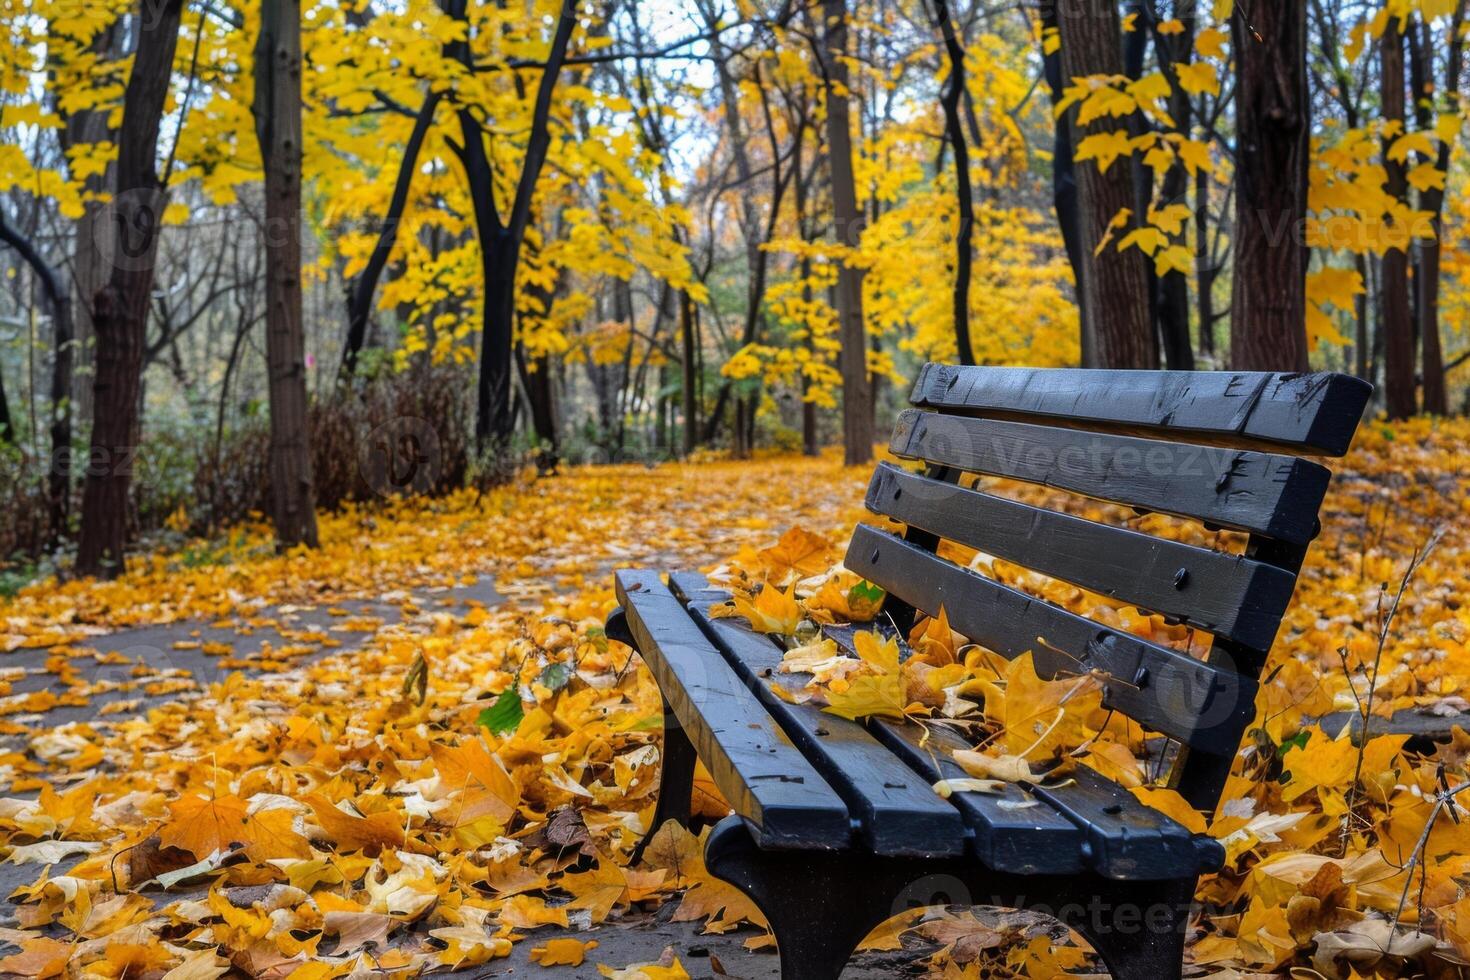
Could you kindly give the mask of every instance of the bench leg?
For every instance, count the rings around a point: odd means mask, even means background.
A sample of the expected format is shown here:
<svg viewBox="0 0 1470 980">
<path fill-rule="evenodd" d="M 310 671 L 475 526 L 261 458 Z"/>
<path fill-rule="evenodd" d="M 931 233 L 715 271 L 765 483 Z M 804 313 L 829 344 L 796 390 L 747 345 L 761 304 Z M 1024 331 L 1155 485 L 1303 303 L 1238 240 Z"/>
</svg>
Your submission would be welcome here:
<svg viewBox="0 0 1470 980">
<path fill-rule="evenodd" d="M 1076 916 L 1063 916 L 1066 921 L 1089 941 L 1116 980 L 1178 980 L 1182 974 L 1186 932 L 1197 879 L 1190 878 L 1171 881 L 1112 883 L 1100 897 L 1099 910 Z"/>
<path fill-rule="evenodd" d="M 634 864 L 642 859 L 643 853 L 659 830 L 670 819 L 686 827 L 690 824 L 694 773 L 697 760 L 696 752 L 687 734 L 674 716 L 666 699 L 663 703 L 664 717 L 664 733 L 660 764 L 660 784 L 658 789 L 654 814 L 647 833 L 632 853 L 631 860 Z"/>
<path fill-rule="evenodd" d="M 866 863 L 852 856 L 815 852 L 781 852 L 760 850 L 740 817 L 732 815 L 715 826 L 706 845 L 706 865 L 713 874 L 745 892 L 765 916 L 777 942 L 783 980 L 837 980 L 859 943 L 876 926 L 894 914 L 882 882 L 865 876 Z"/>
<path fill-rule="evenodd" d="M 654 814 L 648 831 L 632 853 L 631 862 L 637 863 L 654 836 L 665 822 L 672 819 L 687 827 L 690 821 L 693 778 L 697 756 L 691 741 L 673 713 L 667 699 L 663 699 L 664 736 L 661 752 L 660 781 Z M 628 627 L 625 613 L 620 607 L 608 617 L 605 632 L 608 637 L 637 651 L 637 645 Z"/>
</svg>

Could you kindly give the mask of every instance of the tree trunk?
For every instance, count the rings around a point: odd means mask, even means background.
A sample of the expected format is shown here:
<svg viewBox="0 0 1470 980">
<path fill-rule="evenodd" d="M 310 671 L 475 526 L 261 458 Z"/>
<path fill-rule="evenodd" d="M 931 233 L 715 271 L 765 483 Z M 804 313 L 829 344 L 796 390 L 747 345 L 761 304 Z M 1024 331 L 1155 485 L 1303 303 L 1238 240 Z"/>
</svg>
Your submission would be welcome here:
<svg viewBox="0 0 1470 980">
<path fill-rule="evenodd" d="M 855 251 L 860 245 L 863 219 L 856 202 L 849 109 L 848 69 L 844 59 L 847 51 L 848 24 L 845 0 L 821 0 L 825 26 L 822 50 L 826 78 L 828 154 L 837 242 Z M 843 408 L 845 461 L 848 466 L 866 465 L 872 458 L 874 435 L 872 388 L 866 364 L 866 334 L 862 301 L 862 269 L 845 261 L 839 265 L 836 298 L 841 348 L 840 364 L 843 381 Z"/>
<path fill-rule="evenodd" d="M 684 455 L 688 456 L 699 442 L 699 392 L 694 385 L 700 369 L 695 360 L 694 319 L 694 300 L 687 289 L 679 292 L 679 331 L 683 342 L 678 347 L 683 358 L 684 384 Z"/>
<path fill-rule="evenodd" d="M 263 0 L 260 33 L 255 51 L 255 123 L 265 171 L 267 348 L 270 419 L 270 476 L 272 511 L 279 549 L 285 551 L 303 544 L 315 548 L 318 544 L 306 389 L 301 270 L 302 124 L 300 0 Z"/>
<path fill-rule="evenodd" d="M 975 218 L 968 149 L 960 115 L 960 104 L 966 88 L 965 53 L 954 29 L 946 0 L 934 0 L 936 25 L 939 29 L 948 58 L 949 76 L 941 95 L 947 138 L 953 150 L 959 223 L 955 242 L 956 258 L 952 305 L 957 349 L 960 363 L 966 365 L 976 364 L 969 324 L 969 300 L 973 261 L 973 237 Z"/>
<path fill-rule="evenodd" d="M 393 192 L 377 241 L 366 265 L 349 286 L 348 303 L 348 328 L 340 369 L 341 380 L 349 382 L 355 372 L 358 358 L 364 343 L 376 287 L 394 247 L 422 147 L 434 120 L 434 114 L 444 93 L 435 92 L 427 95 L 418 115 L 406 146 Z"/>
<path fill-rule="evenodd" d="M 1209 233 L 1209 222 L 1210 186 L 1208 173 L 1202 168 L 1195 176 L 1195 195 L 1197 284 L 1196 288 L 1197 298 L 1199 347 L 1202 355 L 1213 359 L 1215 351 L 1214 330 L 1216 319 L 1213 290 L 1219 271 L 1215 268 Z"/>
<path fill-rule="evenodd" d="M 559 443 L 555 401 L 550 358 L 544 354 L 532 362 L 528 361 L 523 344 L 516 347 L 516 362 L 529 407 L 533 429 L 539 442 L 537 463 L 540 473 L 554 473 L 559 463 Z"/>
<path fill-rule="evenodd" d="M 93 382 L 94 330 L 92 320 L 92 299 L 105 282 L 112 266 L 111 248 L 114 237 L 106 222 L 111 213 L 105 198 L 113 193 L 116 176 L 116 163 L 110 160 L 101 173 L 89 174 L 82 182 L 87 198 L 83 203 L 84 212 L 77 222 L 73 253 L 73 364 L 71 420 L 74 426 L 88 427 L 93 416 Z M 65 117 L 65 124 L 59 134 L 65 150 L 116 141 L 117 133 L 109 124 L 109 113 L 103 109 L 87 108 Z M 122 18 L 118 18 L 93 39 L 91 50 L 102 62 L 115 61 L 125 55 L 127 32 Z"/>
<path fill-rule="evenodd" d="M 1138 203 L 1131 166 L 1115 162 L 1105 173 L 1093 163 L 1081 167 L 1078 176 L 1080 207 L 1083 313 L 1089 320 L 1083 335 L 1090 333 L 1095 343 L 1095 361 L 1100 367 L 1150 369 L 1158 367 L 1158 344 L 1151 317 L 1147 258 L 1140 249 L 1118 250 L 1115 243 L 1137 225 Z M 1061 59 L 1064 78 L 1122 74 L 1122 34 L 1116 7 L 1087 0 L 1058 0 L 1058 21 L 1061 37 Z M 1099 253 L 1094 250 L 1115 218 L 1127 208 L 1134 215 L 1127 226 L 1115 232 L 1113 241 Z M 1100 118 L 1084 128 L 1073 125 L 1073 143 L 1079 143 L 1084 136 L 1115 129 L 1115 121 Z"/>
<path fill-rule="evenodd" d="M 1096 344 L 1086 306 L 1085 272 L 1079 196 L 1071 126 L 1066 117 L 1057 117 L 1054 124 L 1053 201 L 1068 260 L 1074 274 L 1074 289 L 1079 312 L 1081 364 L 1085 367 L 1097 367 Z M 1043 53 L 1043 68 L 1054 107 L 1062 98 L 1065 87 L 1060 50 Z M 1056 2 L 1041 4 L 1042 25 L 1047 30 L 1058 29 Z"/>
<path fill-rule="evenodd" d="M 1371 381 L 1370 363 L 1369 311 L 1370 307 L 1369 299 L 1370 285 L 1368 262 L 1360 251 L 1355 257 L 1355 267 L 1364 284 L 1364 291 L 1355 298 L 1355 318 L 1356 322 L 1355 341 L 1355 373 L 1358 378 Z"/>
<path fill-rule="evenodd" d="M 1385 398 L 1389 419 L 1403 419 L 1415 414 L 1417 407 L 1415 376 L 1415 344 L 1409 299 L 1407 242 L 1404 248 L 1391 248 L 1383 255 L 1380 328 L 1384 333 L 1385 351 Z M 1406 114 L 1404 42 L 1404 23 L 1396 17 L 1389 17 L 1381 41 L 1382 114 L 1386 123 L 1399 122 L 1401 133 Z M 1384 164 L 1387 175 L 1386 191 L 1396 200 L 1405 200 L 1408 187 L 1404 165 L 1388 158 L 1389 139 L 1384 144 Z"/>
<path fill-rule="evenodd" d="M 1232 18 L 1233 43 L 1238 64 L 1236 250 L 1231 326 L 1231 365 L 1237 370 L 1305 371 L 1309 366 L 1305 327 L 1308 250 L 1305 238 L 1307 211 L 1310 111 L 1306 64 L 1307 40 L 1306 0 L 1275 0 L 1251 5 L 1251 26 L 1240 15 Z"/>
<path fill-rule="evenodd" d="M 1166 367 L 1172 370 L 1195 370 L 1195 363 L 1190 334 L 1189 277 L 1177 270 L 1171 270 L 1156 279 L 1155 309 Z M 1149 18 L 1158 60 L 1178 65 L 1188 61 L 1194 48 L 1195 20 L 1193 4 L 1176 3 L 1175 10 L 1184 27 L 1183 32 L 1170 36 L 1162 34 L 1152 19 L 1152 6 L 1142 5 L 1142 14 Z M 1161 191 L 1162 200 L 1169 205 L 1186 203 L 1190 183 L 1188 169 L 1177 157 L 1164 175 Z M 1190 96 L 1182 87 L 1174 85 L 1169 98 L 1169 112 L 1178 131 L 1186 134 L 1190 131 L 1193 107 Z M 1147 205 L 1149 188 L 1146 184 L 1143 201 Z"/>
<path fill-rule="evenodd" d="M 71 439 L 72 421 L 71 394 L 73 367 L 73 321 L 71 293 L 63 283 L 61 273 L 45 262 L 34 246 L 7 223 L 4 214 L 0 211 L 0 242 L 12 247 L 32 269 L 46 296 L 52 318 L 54 339 L 50 402 L 51 421 L 49 427 L 51 454 L 48 469 L 48 544 L 54 546 L 66 529 L 70 508 L 71 486 Z M 13 433 L 2 385 L 0 385 L 0 444 L 12 440 Z"/>
<path fill-rule="evenodd" d="M 1430 187 L 1420 192 L 1419 209 L 1430 214 L 1433 238 L 1418 244 L 1418 266 L 1415 274 L 1417 331 L 1421 343 L 1424 412 L 1436 415 L 1449 414 L 1439 317 L 1439 299 L 1442 259 L 1443 215 L 1446 193 L 1443 187 Z M 1434 74 L 1433 39 L 1428 24 L 1420 24 L 1417 36 L 1411 32 L 1412 75 L 1417 123 L 1420 130 L 1432 129 L 1434 121 L 1434 100 L 1438 95 Z M 1464 47 L 1462 32 L 1466 3 L 1460 0 L 1449 28 L 1450 45 L 1445 76 L 1445 100 L 1450 107 L 1457 108 Z M 1442 142 L 1434 162 L 1437 170 L 1448 179 L 1451 145 Z"/>
<path fill-rule="evenodd" d="M 123 571 L 127 531 L 130 482 L 137 446 L 143 349 L 165 193 L 156 171 L 157 144 L 163 110 L 168 96 L 184 0 L 167 0 L 139 19 L 139 42 L 125 93 L 119 139 L 116 194 L 112 203 L 115 258 L 108 281 L 94 296 L 92 314 L 96 337 L 95 414 L 84 494 L 76 570 L 78 574 L 114 577 Z"/>
<path fill-rule="evenodd" d="M 476 409 L 476 444 L 480 454 L 505 454 L 514 434 L 516 414 L 512 397 L 513 345 L 516 276 L 534 193 L 549 150 L 551 101 L 577 18 L 575 0 L 563 1 L 533 105 L 524 158 L 509 211 L 503 222 L 496 203 L 494 174 L 484 144 L 485 134 L 469 107 L 458 110 L 464 143 L 458 150 L 466 167 L 480 241 L 485 292 Z M 473 72 L 473 61 L 467 41 L 450 45 L 451 55 Z M 447 0 L 447 10 L 458 19 L 465 20 L 465 0 Z"/>
<path fill-rule="evenodd" d="M 15 433 L 12 419 L 3 379 L 3 372 L 0 372 L 0 447 L 13 445 L 15 440 Z"/>
</svg>

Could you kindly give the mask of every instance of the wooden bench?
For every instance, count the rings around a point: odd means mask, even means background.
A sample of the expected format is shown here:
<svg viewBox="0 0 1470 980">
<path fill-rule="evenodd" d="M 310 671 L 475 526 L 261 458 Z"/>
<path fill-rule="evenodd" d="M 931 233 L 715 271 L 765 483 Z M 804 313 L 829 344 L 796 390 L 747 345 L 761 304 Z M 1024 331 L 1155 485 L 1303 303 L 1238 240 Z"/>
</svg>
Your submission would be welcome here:
<svg viewBox="0 0 1470 980">
<path fill-rule="evenodd" d="M 922 475 L 886 462 L 877 467 L 868 490 L 867 507 L 907 527 L 902 535 L 860 525 L 851 539 L 845 566 L 886 590 L 885 615 L 901 631 L 943 607 L 955 631 L 1008 658 L 1030 650 L 1043 677 L 1086 671 L 1103 679 L 1103 703 L 1170 741 L 1170 784 L 1200 811 L 1213 812 L 1253 712 L 1257 683 L 1317 525 L 1330 471 L 1300 455 L 1341 456 L 1349 447 L 1372 387 L 1340 375 L 1008 369 L 926 366 L 892 440 L 893 455 L 925 464 Z M 652 832 L 668 818 L 688 822 L 696 755 L 735 811 L 713 829 L 705 849 L 708 869 L 748 894 L 772 925 L 787 980 L 834 979 L 870 929 L 906 909 L 930 905 L 990 905 L 1046 911 L 1085 935 L 1116 977 L 1179 977 L 1197 875 L 1219 869 L 1225 852 L 1086 766 L 1054 787 L 1007 785 L 1003 793 L 935 794 L 934 781 L 963 774 L 944 749 L 959 745 L 935 726 L 926 745 L 917 726 L 874 720 L 862 725 L 776 696 L 770 684 L 800 688 L 805 678 L 776 672 L 784 650 L 740 619 L 711 617 L 709 607 L 729 598 L 699 575 L 632 570 L 615 576 L 619 603 L 607 633 L 639 650 L 664 695 L 666 731 L 660 793 Z M 1214 642 L 1202 660 L 1094 622 L 935 556 L 941 537 L 1211 634 Z M 1009 478 L 1248 534 L 1244 555 L 1227 554 L 1039 508 L 961 486 L 965 473 Z M 851 629 L 830 634 L 850 650 Z"/>
</svg>

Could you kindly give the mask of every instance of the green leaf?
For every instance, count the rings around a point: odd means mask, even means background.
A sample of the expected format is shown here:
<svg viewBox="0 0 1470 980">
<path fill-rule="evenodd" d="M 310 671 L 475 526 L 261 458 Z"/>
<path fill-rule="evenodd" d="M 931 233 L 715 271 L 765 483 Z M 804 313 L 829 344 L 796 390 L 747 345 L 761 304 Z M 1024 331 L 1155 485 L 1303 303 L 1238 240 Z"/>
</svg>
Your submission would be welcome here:
<svg viewBox="0 0 1470 980">
<path fill-rule="evenodd" d="M 865 580 L 857 583 L 850 589 L 847 597 L 850 605 L 865 602 L 875 603 L 883 599 L 886 592 L 880 587 Z"/>
<path fill-rule="evenodd" d="M 1290 738 L 1282 742 L 1277 751 L 1278 757 L 1284 758 L 1285 754 L 1292 748 L 1305 749 L 1310 738 L 1310 731 L 1306 730 L 1302 730 Z"/>
<path fill-rule="evenodd" d="M 553 692 L 559 691 L 569 683 L 573 673 L 570 665 L 565 662 L 556 662 L 550 664 L 543 669 L 537 679 L 537 683 Z"/>
<path fill-rule="evenodd" d="M 525 714 L 523 705 L 518 691 L 513 687 L 501 693 L 493 705 L 482 710 L 476 719 L 476 723 L 487 728 L 495 735 L 501 735 L 517 729 Z"/>
</svg>

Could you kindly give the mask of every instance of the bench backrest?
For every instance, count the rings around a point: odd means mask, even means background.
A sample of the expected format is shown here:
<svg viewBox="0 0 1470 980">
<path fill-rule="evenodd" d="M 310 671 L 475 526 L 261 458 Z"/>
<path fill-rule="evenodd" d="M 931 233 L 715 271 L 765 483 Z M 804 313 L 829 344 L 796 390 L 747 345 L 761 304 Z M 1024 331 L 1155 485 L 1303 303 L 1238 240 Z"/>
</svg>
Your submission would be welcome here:
<svg viewBox="0 0 1470 980">
<path fill-rule="evenodd" d="M 928 464 L 922 475 L 889 463 L 879 464 L 868 490 L 867 507 L 906 526 L 902 536 L 860 525 L 850 544 L 846 566 L 889 591 L 889 609 L 900 628 L 911 626 L 916 610 L 934 616 L 943 608 L 954 630 L 1008 658 L 1030 651 L 1041 676 L 1090 673 L 1103 680 L 1103 703 L 1181 744 L 1170 781 L 1199 809 L 1213 809 L 1253 712 L 1257 683 L 1317 524 L 1330 472 L 1302 455 L 1342 456 L 1348 449 L 1373 388 L 1362 380 L 1341 375 L 956 367 L 931 363 L 923 369 L 891 443 L 893 455 Z M 935 556 L 942 538 L 1189 626 L 1213 637 L 1204 659 L 1151 642 L 1065 610 Z M 1009 478 L 1248 534 L 1243 555 L 1234 555 L 1033 506 L 961 486 L 964 474 Z"/>
</svg>

